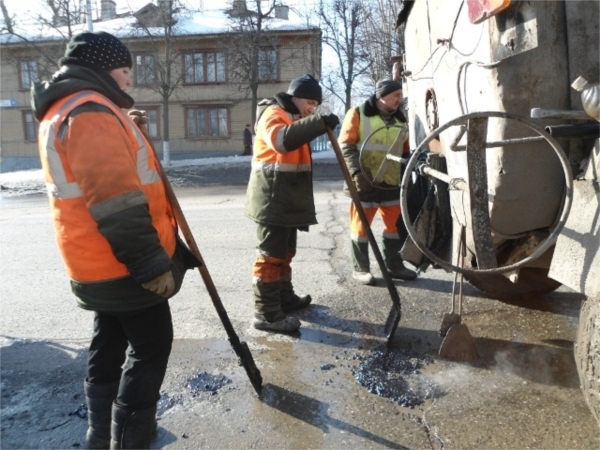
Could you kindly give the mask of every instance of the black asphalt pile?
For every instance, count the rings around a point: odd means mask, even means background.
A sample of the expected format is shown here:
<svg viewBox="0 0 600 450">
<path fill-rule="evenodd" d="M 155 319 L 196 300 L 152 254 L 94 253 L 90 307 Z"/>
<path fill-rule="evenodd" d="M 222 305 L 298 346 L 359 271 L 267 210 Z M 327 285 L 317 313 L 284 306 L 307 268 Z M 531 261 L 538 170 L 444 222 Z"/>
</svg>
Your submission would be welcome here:
<svg viewBox="0 0 600 450">
<path fill-rule="evenodd" d="M 201 372 L 189 380 L 187 386 L 194 395 L 203 392 L 208 392 L 213 394 L 217 394 L 218 390 L 224 386 L 232 382 L 230 379 L 221 374 L 217 375 L 212 375 L 205 372 Z"/>
<path fill-rule="evenodd" d="M 435 383 L 428 379 L 421 373 L 421 369 L 434 362 L 431 358 L 390 350 L 380 350 L 366 357 L 357 357 L 361 361 L 358 368 L 352 370 L 355 379 L 358 384 L 366 388 L 369 392 L 388 399 L 404 407 L 413 408 L 422 404 L 428 399 L 439 397 L 443 395 L 442 389 Z"/>
</svg>

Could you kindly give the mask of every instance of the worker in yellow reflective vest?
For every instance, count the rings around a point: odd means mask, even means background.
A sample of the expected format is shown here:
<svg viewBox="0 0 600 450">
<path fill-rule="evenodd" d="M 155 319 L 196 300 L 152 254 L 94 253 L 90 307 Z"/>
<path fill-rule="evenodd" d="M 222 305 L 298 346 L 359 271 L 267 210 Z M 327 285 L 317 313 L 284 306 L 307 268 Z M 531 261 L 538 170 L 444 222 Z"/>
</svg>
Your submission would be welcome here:
<svg viewBox="0 0 600 450">
<path fill-rule="evenodd" d="M 388 161 L 380 183 L 373 182 L 390 148 L 398 136 L 401 125 L 407 122 L 400 108 L 402 101 L 402 86 L 400 82 L 389 79 L 377 81 L 376 93 L 360 106 L 349 110 L 344 119 L 339 138 L 339 142 L 366 216 L 371 225 L 376 214 L 380 214 L 384 224 L 382 252 L 386 266 L 392 278 L 404 280 L 415 280 L 416 272 L 405 267 L 400 255 L 401 243 L 396 225 L 400 212 L 400 191 L 401 171 L 400 162 Z M 355 206 L 352 202 L 350 208 L 351 252 L 353 267 L 353 278 L 362 284 L 369 285 L 375 284 L 375 279 L 371 273 L 368 251 L 368 238 Z M 407 155 L 409 150 L 407 138 L 402 146 L 403 154 Z"/>
<path fill-rule="evenodd" d="M 291 81 L 287 92 L 280 92 L 271 99 L 260 101 L 257 110 L 256 137 L 246 201 L 246 215 L 257 223 L 257 235 L 259 242 L 253 269 L 253 288 L 255 307 L 253 326 L 257 329 L 276 332 L 294 332 L 300 327 L 300 320 L 287 313 L 308 307 L 312 300 L 309 295 L 300 296 L 295 293 L 292 283 L 292 260 L 296 252 L 297 230 L 308 231 L 308 227 L 317 223 L 313 195 L 311 141 L 326 132 L 326 127 L 333 129 L 340 123 L 336 114 L 322 115 L 314 111 L 322 100 L 322 91 L 318 81 L 308 73 Z"/>
</svg>

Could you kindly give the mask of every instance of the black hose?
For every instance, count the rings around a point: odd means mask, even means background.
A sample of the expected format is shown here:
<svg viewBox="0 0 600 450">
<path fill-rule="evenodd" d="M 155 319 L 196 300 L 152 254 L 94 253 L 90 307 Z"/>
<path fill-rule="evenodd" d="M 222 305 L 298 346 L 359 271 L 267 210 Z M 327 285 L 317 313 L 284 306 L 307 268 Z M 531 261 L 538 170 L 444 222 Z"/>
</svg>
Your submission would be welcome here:
<svg viewBox="0 0 600 450">
<path fill-rule="evenodd" d="M 570 137 L 574 138 L 583 137 L 600 137 L 600 122 L 596 122 L 594 123 L 588 123 L 569 125 L 562 125 L 546 126 L 545 129 L 552 137 Z"/>
</svg>

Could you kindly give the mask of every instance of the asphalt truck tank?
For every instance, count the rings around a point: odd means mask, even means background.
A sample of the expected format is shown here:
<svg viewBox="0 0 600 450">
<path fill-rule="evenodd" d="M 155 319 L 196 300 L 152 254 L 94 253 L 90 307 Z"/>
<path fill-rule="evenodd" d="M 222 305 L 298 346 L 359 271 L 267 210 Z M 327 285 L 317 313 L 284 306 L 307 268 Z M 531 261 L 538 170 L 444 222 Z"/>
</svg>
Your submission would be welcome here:
<svg viewBox="0 0 600 450">
<path fill-rule="evenodd" d="M 425 256 L 449 270 L 461 272 L 472 285 L 494 299 L 522 301 L 551 292 L 562 284 L 586 296 L 581 312 L 574 353 L 586 402 L 600 424 L 600 149 L 598 112 L 599 92 L 599 1 L 437 0 L 403 0 L 398 18 L 398 29 L 404 38 L 404 53 L 397 58 L 402 75 L 411 146 L 414 150 L 403 179 L 401 199 L 404 206 L 415 171 L 435 183 L 437 200 L 452 229 L 446 246 L 430 251 L 427 237 L 403 211 L 409 233 Z M 464 267 L 457 267 L 456 244 L 463 226 L 466 231 L 467 258 Z"/>
</svg>

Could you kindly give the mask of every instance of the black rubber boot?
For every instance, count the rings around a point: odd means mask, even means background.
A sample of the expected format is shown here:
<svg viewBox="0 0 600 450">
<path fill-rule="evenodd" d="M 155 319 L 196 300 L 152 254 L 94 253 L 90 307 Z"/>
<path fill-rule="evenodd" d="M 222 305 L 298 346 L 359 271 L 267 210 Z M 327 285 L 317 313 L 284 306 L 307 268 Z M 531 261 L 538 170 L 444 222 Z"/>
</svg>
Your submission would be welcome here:
<svg viewBox="0 0 600 450">
<path fill-rule="evenodd" d="M 352 240 L 351 243 L 351 254 L 354 270 L 352 274 L 353 279 L 357 280 L 361 284 L 370 286 L 375 285 L 375 279 L 370 272 L 370 266 L 368 249 L 369 245 L 365 242 L 359 242 Z"/>
<path fill-rule="evenodd" d="M 110 449 L 149 449 L 151 441 L 156 437 L 156 404 L 152 407 L 132 412 L 126 408 L 113 404 L 112 409 L 111 438 Z"/>
<path fill-rule="evenodd" d="M 301 324 L 301 322 L 296 318 L 292 316 L 288 316 L 281 311 L 276 313 L 262 314 L 255 313 L 255 317 L 253 323 L 254 328 L 265 331 L 269 331 L 285 333 L 289 333 L 297 331 Z"/>
<path fill-rule="evenodd" d="M 312 299 L 310 295 L 305 295 L 301 296 L 297 295 L 294 291 L 293 285 L 291 280 L 282 280 L 280 286 L 281 309 L 284 313 L 306 308 L 310 305 Z"/>
<path fill-rule="evenodd" d="M 370 272 L 370 268 L 369 255 L 368 250 L 369 244 L 365 242 L 359 242 L 352 240 L 351 243 L 351 254 L 354 270 L 354 271 L 359 272 Z"/>
<path fill-rule="evenodd" d="M 296 331 L 300 326 L 300 322 L 297 318 L 285 315 L 281 308 L 281 282 L 271 283 L 262 283 L 261 281 L 253 283 L 253 288 L 255 303 L 255 312 L 253 322 L 253 327 L 260 330 L 286 333 Z"/>
<path fill-rule="evenodd" d="M 85 380 L 84 383 L 84 390 L 86 398 L 88 421 L 88 429 L 86 434 L 85 449 L 109 449 L 111 437 L 111 417 L 112 405 L 118 393 L 119 385 L 119 381 L 108 384 L 92 384 Z"/>
<path fill-rule="evenodd" d="M 254 296 L 255 312 L 262 315 L 279 312 L 281 311 L 281 296 L 280 298 L 281 284 L 279 281 L 272 283 L 264 283 L 261 281 L 254 281 L 252 284 L 252 288 Z"/>
<path fill-rule="evenodd" d="M 417 278 L 416 272 L 405 267 L 402 259 L 400 255 L 401 243 L 399 239 L 383 238 L 383 246 L 384 260 L 387 268 L 392 278 L 407 281 L 413 280 Z"/>
</svg>

